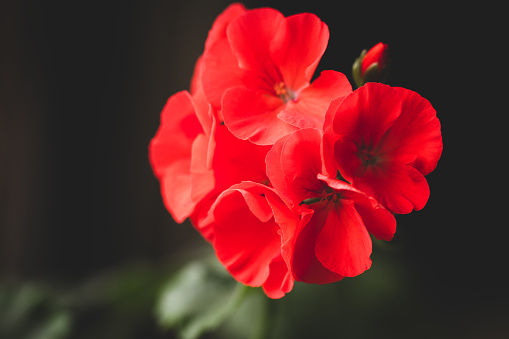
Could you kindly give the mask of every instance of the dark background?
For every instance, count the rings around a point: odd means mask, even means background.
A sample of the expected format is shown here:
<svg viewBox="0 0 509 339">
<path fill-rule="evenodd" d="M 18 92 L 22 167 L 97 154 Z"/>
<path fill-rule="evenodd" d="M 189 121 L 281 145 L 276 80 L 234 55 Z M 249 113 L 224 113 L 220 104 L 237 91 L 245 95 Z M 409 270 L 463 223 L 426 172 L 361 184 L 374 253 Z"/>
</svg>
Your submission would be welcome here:
<svg viewBox="0 0 509 339">
<path fill-rule="evenodd" d="M 203 240 L 188 224 L 176 225 L 162 203 L 157 182 L 148 164 L 147 147 L 159 124 L 159 114 L 169 95 L 188 88 L 194 65 L 214 19 L 231 1 L 187 1 L 53 3 L 32 1 L 2 2 L 0 6 L 0 281 L 18 284 L 34 281 L 73 285 L 103 272 L 132 262 L 163 263 Z M 500 338 L 509 336 L 508 315 L 507 240 L 507 141 L 505 128 L 507 117 L 504 46 L 500 46 L 502 29 L 495 15 L 500 10 L 483 3 L 483 7 L 443 8 L 430 3 L 380 4 L 376 7 L 363 3 L 314 1 L 243 1 L 247 8 L 272 6 L 286 15 L 312 11 L 330 27 L 329 46 L 317 70 L 334 69 L 350 75 L 350 66 L 361 51 L 381 41 L 389 44 L 392 63 L 388 84 L 412 89 L 431 101 L 442 124 L 444 152 L 436 170 L 427 177 L 432 192 L 424 210 L 398 217 L 398 231 L 394 241 L 398 259 L 418 303 L 408 302 L 393 315 L 395 324 L 401 315 L 416 309 L 426 316 L 407 325 L 416 329 L 438 326 L 445 338 Z"/>
</svg>

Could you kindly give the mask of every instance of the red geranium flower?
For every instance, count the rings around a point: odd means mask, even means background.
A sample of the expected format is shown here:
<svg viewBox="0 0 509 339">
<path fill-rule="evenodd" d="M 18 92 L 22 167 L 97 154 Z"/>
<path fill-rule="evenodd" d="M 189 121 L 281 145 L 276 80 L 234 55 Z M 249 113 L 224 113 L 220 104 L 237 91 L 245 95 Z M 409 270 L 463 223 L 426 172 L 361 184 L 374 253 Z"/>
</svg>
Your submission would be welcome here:
<svg viewBox="0 0 509 339">
<path fill-rule="evenodd" d="M 418 210 L 424 208 L 430 193 L 425 176 L 435 168 L 442 152 L 442 141 L 439 121 L 431 104 L 415 92 L 401 88 L 395 88 L 377 83 L 368 83 L 344 99 L 337 109 L 333 121 L 334 153 L 341 175 L 355 187 L 372 196 L 393 212 L 398 213 L 410 213 L 414 208 Z"/>
<path fill-rule="evenodd" d="M 214 217 L 214 248 L 219 259 L 235 279 L 247 285 L 255 287 L 262 286 L 266 294 L 272 298 L 280 298 L 292 289 L 294 280 L 286 262 L 281 254 L 282 240 L 280 226 L 289 224 L 288 228 L 296 228 L 291 226 L 299 222 L 299 216 L 291 212 L 274 190 L 264 185 L 251 182 L 245 182 L 233 186 L 221 194 L 217 199 L 211 210 Z"/>
<path fill-rule="evenodd" d="M 284 241 L 283 256 L 290 264 L 296 280 L 312 283 L 328 283 L 360 274 L 370 267 L 371 241 L 369 232 L 379 239 L 392 240 L 396 225 L 393 215 L 374 200 L 344 181 L 336 179 L 335 166 L 324 161 L 321 141 L 323 133 L 315 129 L 302 129 L 277 141 L 267 156 L 267 175 L 276 190 L 292 209 L 302 215 L 300 224 L 289 223 L 281 225 Z"/>
<path fill-rule="evenodd" d="M 216 19 L 206 41 L 203 55 L 197 61 L 189 92 L 183 90 L 169 98 L 161 114 L 161 124 L 149 147 L 150 163 L 160 183 L 165 206 L 179 224 L 188 217 L 206 240 L 212 243 L 219 259 L 236 280 L 250 286 L 261 286 L 270 298 L 280 298 L 291 290 L 295 280 L 323 284 L 358 275 L 370 268 L 372 246 L 370 234 L 378 239 L 391 240 L 397 227 L 393 213 L 406 213 L 424 206 L 429 198 L 429 187 L 424 177 L 435 168 L 442 152 L 440 124 L 430 103 L 413 91 L 370 82 L 354 92 L 343 73 L 325 70 L 312 84 L 311 79 L 327 46 L 329 34 L 327 26 L 314 15 L 306 13 L 285 17 L 278 11 L 267 8 L 247 10 L 240 4 L 232 4 Z M 387 63 L 386 45 L 380 44 L 363 56 L 362 69 L 358 58 L 355 80 L 364 80 L 379 67 L 383 70 Z"/>
<path fill-rule="evenodd" d="M 219 194 L 234 184 L 247 180 L 262 182 L 268 181 L 265 171 L 265 157 L 270 147 L 257 145 L 235 138 L 225 126 L 218 123 L 217 111 L 213 110 L 204 97 L 199 76 L 202 70 L 201 58 L 198 60 L 192 83 L 193 96 L 186 91 L 180 92 L 171 97 L 161 113 L 161 124 L 149 147 L 149 156 L 152 167 L 160 182 L 162 195 L 166 206 L 176 221 L 180 223 L 190 216 L 194 225 L 206 239 L 213 240 L 212 218 L 207 213 Z"/>
<path fill-rule="evenodd" d="M 310 85 L 311 78 L 327 45 L 329 34 L 327 26 L 314 15 L 309 13 L 298 14 L 286 18 L 278 11 L 267 8 L 252 10 L 244 12 L 237 7 L 229 7 L 222 16 L 222 23 L 213 36 L 213 42 L 207 42 L 204 54 L 203 89 L 208 100 L 215 109 L 221 109 L 225 124 L 236 137 L 259 144 L 272 144 L 279 138 L 301 128 L 322 128 L 326 110 L 331 100 L 351 93 L 351 86 L 343 74 L 335 71 L 325 71 Z"/>
</svg>

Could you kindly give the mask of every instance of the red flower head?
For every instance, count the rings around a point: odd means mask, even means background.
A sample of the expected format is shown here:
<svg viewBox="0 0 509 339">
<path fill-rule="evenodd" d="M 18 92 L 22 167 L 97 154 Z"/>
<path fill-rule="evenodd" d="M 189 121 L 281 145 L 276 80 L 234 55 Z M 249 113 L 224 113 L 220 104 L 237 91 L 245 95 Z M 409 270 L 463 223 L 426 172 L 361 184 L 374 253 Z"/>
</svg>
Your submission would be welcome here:
<svg viewBox="0 0 509 339">
<path fill-rule="evenodd" d="M 393 237 L 396 225 L 393 215 L 374 200 L 345 182 L 332 177 L 331 172 L 336 172 L 335 165 L 324 161 L 321 143 L 322 133 L 315 129 L 302 129 L 277 141 L 267 156 L 267 173 L 275 189 L 294 211 L 302 215 L 300 224 L 288 223 L 281 226 L 283 238 L 283 256 L 290 265 L 296 280 L 312 283 L 328 283 L 360 274 L 370 267 L 371 241 L 369 233 L 380 239 L 389 240 Z"/>
<path fill-rule="evenodd" d="M 267 8 L 245 11 L 239 10 L 238 4 L 226 10 L 221 17 L 221 25 L 214 25 L 213 30 L 217 33 L 209 35 L 204 54 L 204 69 L 202 79 L 204 92 L 208 100 L 215 109 L 221 109 L 225 124 L 236 137 L 265 145 L 272 144 L 279 138 L 301 128 L 322 128 L 326 110 L 331 100 L 351 93 L 351 87 L 344 75 L 334 71 L 325 71 L 310 85 L 311 78 L 327 45 L 329 34 L 327 26 L 314 15 L 309 13 L 298 14 L 286 18 L 278 11 Z"/>
<path fill-rule="evenodd" d="M 442 141 L 439 121 L 433 108 L 429 102 L 414 92 L 403 88 L 395 88 L 377 83 L 368 83 L 351 94 L 339 105 L 333 119 L 334 151 L 336 162 L 342 176 L 354 186 L 372 196 L 393 212 L 398 213 L 410 213 L 414 208 L 418 210 L 424 207 L 430 195 L 428 184 L 424 177 L 435 168 L 442 152 Z"/>
<path fill-rule="evenodd" d="M 329 35 L 328 27 L 315 15 L 306 13 L 285 17 L 278 11 L 268 8 L 247 10 L 240 4 L 232 4 L 216 19 L 206 41 L 204 53 L 198 60 L 191 83 L 191 93 L 182 90 L 169 98 L 161 114 L 160 126 L 149 147 L 150 163 L 159 181 L 165 205 L 178 223 L 189 217 L 202 236 L 212 243 L 218 258 L 235 279 L 249 286 L 261 286 L 270 298 L 280 298 L 291 290 L 295 281 L 323 284 L 358 275 L 370 268 L 372 246 L 370 234 L 378 239 L 391 240 L 396 228 L 394 213 L 408 213 L 425 205 L 429 196 L 429 188 L 424 176 L 434 170 L 442 152 L 440 124 L 430 103 L 413 91 L 370 82 L 354 92 L 343 73 L 325 70 L 311 84 L 311 78 L 327 46 Z M 380 77 L 387 64 L 387 45 L 380 43 L 357 59 L 354 78 L 363 83 L 373 76 Z"/>
<path fill-rule="evenodd" d="M 214 248 L 219 259 L 236 280 L 253 287 L 262 286 L 266 294 L 272 298 L 280 298 L 292 289 L 294 280 L 287 264 L 281 254 L 282 239 L 280 225 L 295 224 L 299 222 L 299 216 L 291 212 L 274 190 L 264 185 L 251 182 L 243 182 L 223 192 L 217 199 L 211 210 L 215 221 L 214 230 L 215 228 Z"/>
</svg>

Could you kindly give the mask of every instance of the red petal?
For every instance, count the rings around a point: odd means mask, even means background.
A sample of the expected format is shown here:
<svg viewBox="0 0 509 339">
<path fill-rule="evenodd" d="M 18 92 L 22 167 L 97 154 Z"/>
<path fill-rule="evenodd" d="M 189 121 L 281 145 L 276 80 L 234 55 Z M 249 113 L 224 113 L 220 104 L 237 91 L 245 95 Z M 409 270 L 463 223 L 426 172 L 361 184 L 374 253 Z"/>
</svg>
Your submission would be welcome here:
<svg viewBox="0 0 509 339">
<path fill-rule="evenodd" d="M 279 79 L 279 73 L 274 64 L 270 56 L 269 47 L 278 29 L 284 22 L 284 16 L 279 12 L 270 8 L 259 9 L 248 11 L 230 24 L 227 30 L 227 34 L 233 53 L 237 58 L 239 67 L 244 70 L 248 70 L 258 74 L 265 74 L 271 79 Z"/>
<path fill-rule="evenodd" d="M 322 161 L 323 161 L 321 174 L 322 173 L 327 176 L 332 178 L 337 176 L 338 168 L 335 161 L 334 154 L 334 143 L 335 139 L 334 134 L 329 132 L 323 133 L 321 150 L 322 156 Z"/>
<path fill-rule="evenodd" d="M 353 182 L 354 177 L 358 176 L 362 176 L 365 172 L 366 168 L 363 163 L 357 154 L 358 150 L 357 144 L 353 141 L 349 140 L 345 140 L 344 142 L 335 135 L 336 141 L 334 144 L 334 155 L 336 162 L 338 168 L 342 176 L 349 182 Z"/>
<path fill-rule="evenodd" d="M 393 214 L 386 209 L 373 198 L 365 196 L 366 198 L 355 200 L 355 207 L 357 211 L 362 218 L 365 226 L 369 233 L 371 233 L 376 239 L 390 241 L 393 237 L 396 231 L 396 220 Z"/>
<path fill-rule="evenodd" d="M 152 162 L 153 168 L 156 174 L 174 161 L 179 158 L 190 158 L 192 144 L 196 136 L 203 131 L 196 117 L 192 99 L 190 95 L 186 90 L 175 94 L 169 98 L 161 114 L 161 120 L 159 128 L 150 145 L 150 158 Z"/>
<path fill-rule="evenodd" d="M 282 240 L 282 255 L 286 263 L 290 266 L 292 261 L 293 251 L 293 244 L 295 240 L 295 236 L 302 219 L 306 219 L 306 216 L 301 216 L 301 212 L 299 208 L 299 213 L 295 213 L 291 210 L 288 207 L 277 194 L 267 194 L 266 197 L 268 202 L 271 207 L 276 221 L 280 228 L 280 233 Z"/>
<path fill-rule="evenodd" d="M 304 199 L 313 198 L 321 194 L 323 189 L 323 183 L 317 179 L 317 174 L 321 172 L 322 168 L 321 154 L 320 151 L 322 134 L 319 130 L 313 129 L 305 129 L 294 132 L 290 135 L 286 141 L 281 151 L 281 164 L 288 186 L 292 205 L 299 205 Z"/>
<path fill-rule="evenodd" d="M 214 171 L 207 166 L 207 158 L 209 138 L 204 134 L 200 134 L 195 140 L 193 145 L 191 165 L 192 191 L 192 199 L 195 201 L 199 201 L 215 189 L 216 184 L 215 182 Z"/>
<path fill-rule="evenodd" d="M 338 107 L 344 99 L 344 97 L 339 97 L 339 98 L 332 100 L 326 112 L 324 125 L 323 127 L 322 150 L 323 168 L 322 173 L 327 175 L 329 177 L 336 177 L 338 169 L 335 158 L 334 153 L 334 147 L 335 143 L 338 139 L 338 135 L 334 133 L 333 128 L 333 119 Z"/>
<path fill-rule="evenodd" d="M 177 223 L 182 223 L 193 211 L 196 204 L 191 197 L 191 176 L 189 173 L 190 161 L 177 160 L 170 166 L 166 167 L 160 178 L 161 193 L 165 206 L 171 214 Z"/>
<path fill-rule="evenodd" d="M 391 127 L 393 123 L 399 116 L 401 112 L 401 97 L 398 92 L 389 86 L 378 83 L 367 83 L 345 98 L 339 107 L 334 118 L 333 125 L 334 132 L 344 141 L 348 140 L 355 141 L 369 145 L 376 145 L 385 132 Z"/>
<path fill-rule="evenodd" d="M 267 192 L 271 189 L 252 183 L 245 183 L 234 186 L 221 194 L 212 208 L 216 223 L 214 231 L 214 246 L 218 257 L 228 270 L 238 281 L 251 286 L 262 286 L 269 277 L 271 264 L 274 259 L 278 260 L 281 255 L 281 238 L 278 233 L 279 227 L 272 216 L 272 211 L 262 192 Z M 279 272 L 275 273 L 280 276 Z"/>
<path fill-rule="evenodd" d="M 361 217 L 365 226 L 369 233 L 373 234 L 378 239 L 386 240 L 388 241 L 392 239 L 396 230 L 396 221 L 392 213 L 387 210 L 374 199 L 368 196 L 363 192 L 342 181 L 329 178 L 319 174 L 318 178 L 324 181 L 330 187 L 340 194 L 341 198 L 353 201 L 355 205 L 355 208 Z"/>
<path fill-rule="evenodd" d="M 183 91 L 170 97 L 161 114 L 161 124 L 149 147 L 149 158 L 154 172 L 161 182 L 161 192 L 166 206 L 177 222 L 182 222 L 192 211 L 195 205 L 191 200 L 191 172 L 190 174 L 192 144 L 197 135 L 203 131 L 194 112 L 193 102 L 189 92 Z"/>
<path fill-rule="evenodd" d="M 271 146 L 265 146 L 257 145 L 245 140 L 238 139 L 228 130 L 226 126 L 221 125 L 217 127 L 215 141 L 216 143 L 212 168 L 213 166 L 218 187 L 221 191 L 242 181 L 267 182 L 265 159 L 267 154 Z"/>
<path fill-rule="evenodd" d="M 434 170 L 441 155 L 443 148 L 440 123 L 436 116 L 436 112 L 428 101 L 415 92 L 402 88 L 395 88 L 402 98 L 402 113 L 394 123 L 389 135 L 384 142 L 384 148 L 391 149 L 398 153 L 407 154 L 411 154 L 416 156 L 413 166 L 424 175 L 426 175 Z"/>
<path fill-rule="evenodd" d="M 356 209 L 352 201 L 342 199 L 340 203 L 336 204 L 331 204 L 324 225 L 317 238 L 316 243 L 316 256 L 323 265 L 330 270 L 346 277 L 352 277 L 360 274 L 371 267 L 371 262 L 370 258 L 371 250 L 371 240 L 362 220 Z"/>
<path fill-rule="evenodd" d="M 322 130 L 324 125 L 325 117 L 328 108 L 332 100 L 342 97 L 345 97 L 352 92 L 351 86 L 344 74 L 334 71 L 323 71 L 319 77 L 308 87 L 297 94 L 298 98 L 296 101 L 291 101 L 286 105 L 285 109 L 278 114 L 279 118 L 284 121 L 300 128 L 316 128 Z"/>
<path fill-rule="evenodd" d="M 239 68 L 237 59 L 232 52 L 228 41 L 225 39 L 218 42 L 204 52 L 203 61 L 203 67 L 202 82 L 204 94 L 214 109 L 218 110 L 221 109 L 221 100 L 226 90 L 232 87 L 242 85 L 245 71 Z"/>
<path fill-rule="evenodd" d="M 412 167 L 397 163 L 387 168 L 373 170 L 369 170 L 363 177 L 355 178 L 353 184 L 361 190 L 374 197 L 387 208 L 395 213 L 402 214 L 410 213 L 413 209 L 418 210 L 422 209 L 426 204 L 430 194 L 429 187 L 425 178 L 419 171 Z"/>
<path fill-rule="evenodd" d="M 291 263 L 292 270 L 295 280 L 308 283 L 325 284 L 340 280 L 344 277 L 328 269 L 318 260 L 315 249 L 317 238 L 324 225 L 329 210 L 325 208 L 319 208 L 324 203 L 318 203 L 313 205 L 316 210 L 311 210 L 304 208 L 302 220 L 294 234 L 292 240 L 283 246 L 283 251 L 291 251 L 284 248 L 287 247 L 292 250 Z"/>
<path fill-rule="evenodd" d="M 291 291 L 293 287 L 294 281 L 293 277 L 286 264 L 282 257 L 273 260 L 270 264 L 270 272 L 269 276 L 263 285 L 263 289 L 267 296 L 271 298 L 276 299 L 283 297 L 287 293 Z"/>
<path fill-rule="evenodd" d="M 292 200 L 288 185 L 282 168 L 281 159 L 282 150 L 285 143 L 289 136 L 289 135 L 278 139 L 267 154 L 266 159 L 266 170 L 267 176 L 271 184 L 282 198 L 289 203 Z"/>
<path fill-rule="evenodd" d="M 226 8 L 215 20 L 211 29 L 209 32 L 205 45 L 205 49 L 209 48 L 219 41 L 227 38 L 226 32 L 229 24 L 234 20 L 246 12 L 245 8 L 242 4 L 238 3 L 233 3 Z"/>
<path fill-rule="evenodd" d="M 277 114 L 282 107 L 282 103 L 280 99 L 257 91 L 240 87 L 229 89 L 224 95 L 222 104 L 225 123 L 228 128 L 237 138 L 245 140 L 249 139 L 253 143 L 261 145 L 270 145 L 280 138 L 298 129 L 277 118 Z"/>
<path fill-rule="evenodd" d="M 201 80 L 203 84 L 204 92 L 207 99 L 215 110 L 219 110 L 222 96 L 227 88 L 234 86 L 238 86 L 244 72 L 239 69 L 237 60 L 232 51 L 227 38 L 227 29 L 231 22 L 247 11 L 242 4 L 235 3 L 229 6 L 218 16 L 209 32 L 205 45 L 205 50 L 203 56 L 203 60 Z"/>
<path fill-rule="evenodd" d="M 271 265 L 271 273 L 269 277 L 264 285 L 264 289 L 268 296 L 275 298 L 279 297 L 288 292 L 292 289 L 294 280 L 290 269 L 291 265 L 291 251 L 293 246 L 290 244 L 301 220 L 300 215 L 292 212 L 285 204 L 278 195 L 274 193 L 275 194 L 266 194 L 266 198 L 273 212 L 275 221 L 279 225 L 280 229 L 278 232 L 281 237 L 281 254 L 284 262 L 278 261 L 275 260 Z M 272 267 L 277 263 L 277 267 Z"/>
<path fill-rule="evenodd" d="M 202 85 L 201 81 L 201 77 L 203 68 L 203 55 L 201 55 L 197 60 L 195 64 L 194 72 L 191 80 L 190 91 L 193 96 L 197 92 L 201 89 Z"/>
<path fill-rule="evenodd" d="M 191 92 L 193 96 L 193 102 L 196 115 L 202 127 L 205 134 L 210 136 L 215 117 L 213 109 L 207 100 L 204 93 L 202 83 L 203 59 L 202 55 L 198 60 L 195 67 L 195 72 L 191 84 Z"/>
<path fill-rule="evenodd" d="M 324 123 L 323 128 L 324 133 L 333 132 L 333 121 L 337 110 L 339 106 L 343 101 L 346 97 L 340 96 L 339 97 L 331 101 L 328 107 L 325 115 L 325 119 Z M 351 84 L 350 86 L 350 94 L 351 92 Z"/>
<path fill-rule="evenodd" d="M 193 212 L 189 217 L 193 225 L 207 241 L 212 242 L 214 237 L 214 217 L 209 212 L 218 195 L 219 194 L 211 194 L 203 199 L 197 203 L 195 208 Z"/>
<path fill-rule="evenodd" d="M 271 44 L 270 49 L 272 58 L 280 70 L 284 81 L 288 87 L 296 91 L 308 85 L 315 70 L 327 46 L 329 35 L 328 26 L 312 13 L 303 13 L 288 17 L 278 29 Z"/>
</svg>

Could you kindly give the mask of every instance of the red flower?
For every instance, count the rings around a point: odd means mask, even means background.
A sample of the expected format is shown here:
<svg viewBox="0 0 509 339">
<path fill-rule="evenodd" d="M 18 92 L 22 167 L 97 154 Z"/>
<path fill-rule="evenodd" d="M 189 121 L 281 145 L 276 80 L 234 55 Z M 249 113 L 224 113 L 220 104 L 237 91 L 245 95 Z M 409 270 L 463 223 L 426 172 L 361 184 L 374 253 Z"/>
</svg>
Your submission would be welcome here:
<svg viewBox="0 0 509 339">
<path fill-rule="evenodd" d="M 292 289 L 294 280 L 287 264 L 281 254 L 282 240 L 280 226 L 288 224 L 295 224 L 299 222 L 299 216 L 292 213 L 279 197 L 274 190 L 264 185 L 251 182 L 243 182 L 223 192 L 217 199 L 211 210 L 215 221 L 214 230 L 215 228 L 214 248 L 219 259 L 236 280 L 253 287 L 262 286 L 266 294 L 272 298 L 280 298 Z"/>
<path fill-rule="evenodd" d="M 348 96 L 338 107 L 333 120 L 334 150 L 336 161 L 342 176 L 355 187 L 372 196 L 393 212 L 398 213 L 410 213 L 414 208 L 418 210 L 424 207 L 429 197 L 429 187 L 424 177 L 435 168 L 442 152 L 442 141 L 439 121 L 433 108 L 429 102 L 414 92 L 403 88 L 394 88 L 378 83 L 368 83 Z"/>
<path fill-rule="evenodd" d="M 408 213 L 425 205 L 429 196 L 429 188 L 424 177 L 435 168 L 442 152 L 440 124 L 430 103 L 413 91 L 370 82 L 354 92 L 343 73 L 326 70 L 311 84 L 311 78 L 327 46 L 329 34 L 327 26 L 312 14 L 306 13 L 285 17 L 274 9 L 247 10 L 240 4 L 232 4 L 216 19 L 206 41 L 203 55 L 197 61 L 189 92 L 183 91 L 170 97 L 161 114 L 161 124 L 149 147 L 150 163 L 159 181 L 165 206 L 179 224 L 188 217 L 206 240 L 212 242 L 218 258 L 235 279 L 249 286 L 261 286 L 270 298 L 280 298 L 291 290 L 295 281 L 324 284 L 359 275 L 371 267 L 371 234 L 378 239 L 392 240 L 397 224 L 392 213 Z M 356 82 L 368 81 L 369 73 L 379 76 L 387 64 L 387 45 L 379 44 L 357 60 L 354 66 Z"/>
<path fill-rule="evenodd" d="M 265 157 L 270 147 L 255 145 L 249 142 L 235 138 L 225 126 L 218 123 L 218 115 L 207 102 L 204 96 L 199 76 L 202 70 L 201 58 L 197 63 L 192 83 L 193 97 L 186 91 L 177 93 L 169 99 L 161 115 L 161 124 L 149 147 L 149 156 L 152 167 L 161 184 L 161 191 L 165 205 L 176 221 L 180 223 L 190 216 L 194 225 L 206 239 L 213 240 L 212 220 L 207 213 L 219 194 L 234 184 L 247 180 L 259 182 L 268 182 L 265 172 Z"/>
<path fill-rule="evenodd" d="M 214 42 L 207 42 L 204 54 L 203 89 L 208 100 L 215 109 L 221 109 L 225 124 L 236 137 L 259 144 L 272 144 L 279 138 L 301 128 L 322 128 L 326 110 L 331 100 L 349 94 L 352 88 L 344 75 L 334 71 L 325 71 L 310 85 L 310 80 L 327 45 L 329 34 L 327 26 L 313 14 L 305 13 L 291 16 L 286 18 L 276 10 L 266 8 L 247 11 L 241 14 L 238 8 L 234 13 L 230 6 L 223 16 L 222 34 L 213 34 Z"/>
<path fill-rule="evenodd" d="M 302 215 L 300 224 L 290 223 L 281 226 L 284 241 L 283 256 L 290 265 L 296 280 L 312 283 L 328 283 L 360 274 L 370 267 L 371 241 L 369 233 L 380 239 L 389 240 L 393 237 L 396 225 L 393 215 L 374 200 L 345 182 L 332 177 L 331 173 L 335 168 L 324 162 L 321 142 L 323 133 L 315 129 L 302 129 L 277 141 L 267 156 L 267 174 L 275 189 L 293 210 Z"/>
</svg>

